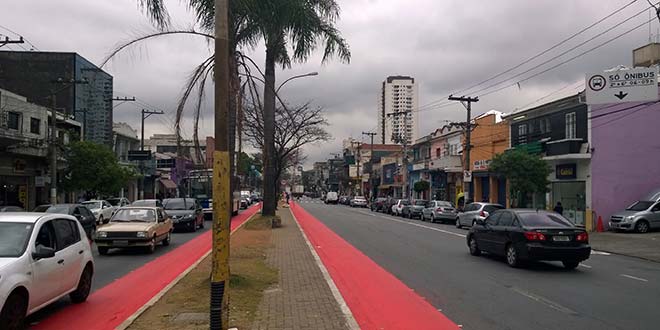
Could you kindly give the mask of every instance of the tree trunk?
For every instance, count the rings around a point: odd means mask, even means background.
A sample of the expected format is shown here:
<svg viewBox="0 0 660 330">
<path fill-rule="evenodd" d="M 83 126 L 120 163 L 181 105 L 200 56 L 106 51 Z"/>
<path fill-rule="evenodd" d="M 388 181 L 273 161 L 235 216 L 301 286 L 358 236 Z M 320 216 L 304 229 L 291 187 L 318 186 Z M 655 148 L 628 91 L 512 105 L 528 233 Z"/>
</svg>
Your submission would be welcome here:
<svg viewBox="0 0 660 330">
<path fill-rule="evenodd" d="M 230 85 L 229 111 L 229 120 L 230 122 L 228 134 L 229 147 L 230 163 L 232 165 L 230 185 L 230 190 L 231 194 L 240 189 L 240 181 L 236 175 L 237 171 L 236 152 L 235 154 L 236 146 L 237 107 L 236 96 L 239 94 L 237 85 L 238 81 L 237 60 L 233 51 L 229 57 Z M 232 212 L 236 210 L 232 210 Z"/>
<path fill-rule="evenodd" d="M 278 184 L 275 169 L 276 161 L 274 137 L 275 131 L 275 103 L 276 99 L 275 90 L 275 55 L 273 51 L 266 49 L 265 74 L 264 101 L 263 113 L 264 127 L 264 151 L 264 177 L 263 181 L 264 195 L 262 214 L 266 216 L 274 216 L 277 203 L 277 192 L 276 185 Z"/>
</svg>

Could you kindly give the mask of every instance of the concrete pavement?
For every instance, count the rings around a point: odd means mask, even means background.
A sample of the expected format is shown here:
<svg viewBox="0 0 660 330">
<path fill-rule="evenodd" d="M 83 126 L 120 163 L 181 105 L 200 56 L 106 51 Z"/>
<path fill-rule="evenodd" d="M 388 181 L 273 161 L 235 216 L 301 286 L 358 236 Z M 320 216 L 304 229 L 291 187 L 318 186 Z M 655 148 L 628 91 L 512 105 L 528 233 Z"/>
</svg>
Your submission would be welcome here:
<svg viewBox="0 0 660 330">
<path fill-rule="evenodd" d="M 660 265 L 649 261 L 603 253 L 595 254 L 575 271 L 567 271 L 558 263 L 535 263 L 524 269 L 511 269 L 499 258 L 469 256 L 464 236 L 466 231 L 451 226 L 404 219 L 371 212 L 367 210 L 315 203 L 299 204 L 343 238 L 417 292 L 456 323 L 467 329 L 657 329 L 660 317 L 656 311 L 657 299 L 660 294 Z"/>
<path fill-rule="evenodd" d="M 590 241 L 593 248 L 599 250 L 622 255 L 640 258 L 656 262 L 660 262 L 660 232 L 654 232 L 642 234 L 637 233 L 617 232 L 605 232 L 603 233 L 592 233 L 590 236 Z"/>
</svg>

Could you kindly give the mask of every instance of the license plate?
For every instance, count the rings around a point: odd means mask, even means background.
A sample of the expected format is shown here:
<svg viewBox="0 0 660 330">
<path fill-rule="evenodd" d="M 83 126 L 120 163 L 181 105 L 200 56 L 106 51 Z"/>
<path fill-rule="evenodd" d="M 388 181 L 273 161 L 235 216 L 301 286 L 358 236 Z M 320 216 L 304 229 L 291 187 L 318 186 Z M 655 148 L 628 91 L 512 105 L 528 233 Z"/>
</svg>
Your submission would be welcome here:
<svg viewBox="0 0 660 330">
<path fill-rule="evenodd" d="M 116 246 L 128 246 L 128 241 L 126 240 L 120 240 L 118 241 L 113 241 L 113 245 Z"/>
<path fill-rule="evenodd" d="M 553 241 L 565 242 L 570 241 L 570 238 L 567 236 L 553 236 Z"/>
</svg>

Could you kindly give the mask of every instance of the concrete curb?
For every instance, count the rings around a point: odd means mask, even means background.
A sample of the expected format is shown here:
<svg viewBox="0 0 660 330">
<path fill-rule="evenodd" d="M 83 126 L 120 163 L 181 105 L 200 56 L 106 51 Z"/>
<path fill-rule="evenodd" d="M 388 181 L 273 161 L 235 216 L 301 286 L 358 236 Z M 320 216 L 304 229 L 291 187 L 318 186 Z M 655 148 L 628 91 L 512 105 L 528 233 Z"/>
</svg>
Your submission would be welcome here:
<svg viewBox="0 0 660 330">
<path fill-rule="evenodd" d="M 346 321 L 346 324 L 350 330 L 359 330 L 360 328 L 351 311 L 328 272 L 304 231 L 302 229 L 295 215 L 291 209 L 288 210 L 291 214 L 297 227 L 302 235 L 319 268 L 331 291 L 343 314 Z"/>
<path fill-rule="evenodd" d="M 211 254 L 212 250 L 210 248 L 207 252 L 196 261 L 188 268 L 180 274 L 171 282 L 153 297 L 144 305 L 123 322 L 114 329 L 116 330 L 124 330 L 128 328 L 139 317 L 147 310 L 154 305 L 168 292 L 203 261 L 207 257 Z M 260 214 L 260 211 L 251 216 L 232 231 L 231 230 L 230 235 L 240 229 L 246 224 L 250 221 L 256 216 Z"/>
</svg>

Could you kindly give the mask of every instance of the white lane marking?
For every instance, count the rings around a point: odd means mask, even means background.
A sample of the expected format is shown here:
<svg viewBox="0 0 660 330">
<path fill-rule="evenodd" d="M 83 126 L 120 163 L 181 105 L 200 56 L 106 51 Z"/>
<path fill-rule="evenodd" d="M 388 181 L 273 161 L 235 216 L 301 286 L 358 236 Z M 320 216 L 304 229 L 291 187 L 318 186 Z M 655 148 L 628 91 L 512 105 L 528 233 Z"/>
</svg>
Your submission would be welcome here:
<svg viewBox="0 0 660 330">
<path fill-rule="evenodd" d="M 581 263 L 580 262 L 579 266 L 590 269 L 592 268 L 592 266 Z"/>
<path fill-rule="evenodd" d="M 396 219 L 389 217 L 383 216 L 381 215 L 380 217 L 387 220 L 398 222 L 405 224 L 419 227 L 436 231 L 464 238 L 466 237 L 466 235 L 453 232 L 437 228 L 419 224 L 408 221 Z M 367 215 L 376 216 L 375 214 L 358 211 L 360 213 Z"/>
<path fill-rule="evenodd" d="M 608 256 L 612 254 L 610 253 L 601 251 L 593 250 L 592 249 L 591 253 L 597 255 L 601 255 Z"/>
<path fill-rule="evenodd" d="M 644 282 L 648 282 L 648 280 L 646 279 L 633 276 L 625 274 L 620 274 L 620 276 L 635 280 Z"/>
<path fill-rule="evenodd" d="M 560 304 L 543 297 L 516 287 L 511 287 L 510 289 L 515 292 L 533 300 L 543 304 L 558 311 L 563 312 L 568 314 L 577 315 L 578 313 Z"/>
</svg>

